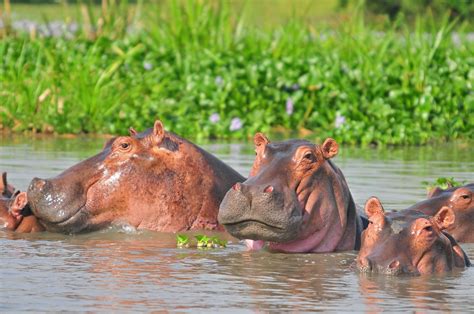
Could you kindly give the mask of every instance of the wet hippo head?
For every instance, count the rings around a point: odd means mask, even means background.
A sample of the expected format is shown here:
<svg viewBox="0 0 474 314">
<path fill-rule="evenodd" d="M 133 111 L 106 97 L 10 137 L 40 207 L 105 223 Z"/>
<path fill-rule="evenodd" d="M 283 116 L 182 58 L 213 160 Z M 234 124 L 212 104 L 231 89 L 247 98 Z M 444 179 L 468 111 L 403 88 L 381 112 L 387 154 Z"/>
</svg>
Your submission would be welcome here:
<svg viewBox="0 0 474 314">
<path fill-rule="evenodd" d="M 219 219 L 229 233 L 238 238 L 247 240 L 247 245 L 252 249 L 260 249 L 268 240 L 270 249 L 285 252 L 326 252 L 353 249 L 357 246 L 357 240 L 360 221 L 356 214 L 353 200 L 342 173 L 330 160 L 338 151 L 338 144 L 332 139 L 328 139 L 320 146 L 305 140 L 294 140 L 272 143 L 261 133 L 257 133 L 254 138 L 256 157 L 248 179 L 244 182 L 235 184 L 227 193 L 220 206 Z"/>
<path fill-rule="evenodd" d="M 0 197 L 0 228 L 12 231 L 23 232 L 31 232 L 42 231 L 43 229 L 38 223 L 35 217 L 31 215 L 31 213 L 27 203 L 27 196 L 26 192 L 15 191 L 14 187 L 7 183 L 7 174 L 3 172 L 0 184 L 0 191 L 2 191 Z"/>
<path fill-rule="evenodd" d="M 474 242 L 474 232 L 472 232 L 474 225 L 474 183 L 472 183 L 457 187 L 451 187 L 446 189 L 434 188 L 428 194 L 428 199 L 419 202 L 404 211 L 400 212 L 400 215 L 410 215 L 417 212 L 422 212 L 428 215 L 433 215 L 443 207 L 446 206 L 450 207 L 453 211 L 455 216 L 455 221 L 446 231 L 454 237 L 459 242 Z"/>
<path fill-rule="evenodd" d="M 421 213 L 406 220 L 394 220 L 386 215 L 380 201 L 374 197 L 367 201 L 365 208 L 366 213 L 369 219 L 369 227 L 362 232 L 362 241 L 360 251 L 356 260 L 358 269 L 365 272 L 376 272 L 395 275 L 402 274 L 429 274 L 450 271 L 456 267 L 463 268 L 471 264 L 464 252 L 452 237 L 443 231 L 450 227 L 454 222 L 455 217 L 452 208 L 444 207 L 433 217 L 427 216 Z"/>
<path fill-rule="evenodd" d="M 48 230 L 56 232 L 74 233 L 99 229 L 114 223 L 130 225 L 134 227 L 158 231 L 176 231 L 192 229 L 218 229 L 217 220 L 218 205 L 226 192 L 235 182 L 244 180 L 239 174 L 210 154 L 191 143 L 171 133 L 165 131 L 161 122 L 156 120 L 153 128 L 141 133 L 130 129 L 130 136 L 122 136 L 109 140 L 102 151 L 98 154 L 73 166 L 54 178 L 46 180 L 37 178 L 33 179 L 28 189 L 28 197 L 33 212 Z"/>
</svg>

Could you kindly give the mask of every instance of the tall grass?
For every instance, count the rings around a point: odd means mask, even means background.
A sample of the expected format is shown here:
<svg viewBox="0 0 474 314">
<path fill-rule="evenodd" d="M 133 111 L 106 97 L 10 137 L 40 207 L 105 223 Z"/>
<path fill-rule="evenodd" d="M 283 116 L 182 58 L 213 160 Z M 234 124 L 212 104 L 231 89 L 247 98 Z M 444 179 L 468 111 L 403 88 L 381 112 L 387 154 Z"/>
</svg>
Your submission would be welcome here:
<svg viewBox="0 0 474 314">
<path fill-rule="evenodd" d="M 175 0 L 141 15 L 131 14 L 126 2 L 107 2 L 108 6 L 98 17 L 91 13 L 83 13 L 81 30 L 72 38 L 60 37 L 31 38 L 27 35 L 6 36 L 0 43 L 0 122 L 3 127 L 18 132 L 27 131 L 67 133 L 124 133 L 130 125 L 143 130 L 159 117 L 170 130 L 191 138 L 245 138 L 257 131 L 273 131 L 296 132 L 313 137 L 333 136 L 340 141 L 348 143 L 423 144 L 431 141 L 473 137 L 474 113 L 474 42 L 466 39 L 462 29 L 456 34 L 461 40 L 453 42 L 452 23 L 446 19 L 435 26 L 428 20 L 419 19 L 414 30 L 405 26 L 402 20 L 396 21 L 382 33 L 373 32 L 360 14 L 341 22 L 339 27 L 329 29 L 298 19 L 293 19 L 280 26 L 267 30 L 248 25 L 240 12 L 231 10 L 227 1 L 181 1 Z"/>
</svg>

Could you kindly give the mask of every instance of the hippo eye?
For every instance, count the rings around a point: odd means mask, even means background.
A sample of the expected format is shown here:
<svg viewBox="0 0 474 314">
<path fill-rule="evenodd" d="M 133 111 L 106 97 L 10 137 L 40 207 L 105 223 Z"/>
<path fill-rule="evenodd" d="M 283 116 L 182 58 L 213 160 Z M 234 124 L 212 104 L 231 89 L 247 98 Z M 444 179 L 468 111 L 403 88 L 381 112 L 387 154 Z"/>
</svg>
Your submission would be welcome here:
<svg viewBox="0 0 474 314">
<path fill-rule="evenodd" d="M 130 144 L 126 142 L 124 142 L 120 144 L 120 147 L 125 150 L 129 148 L 130 146 Z"/>
<path fill-rule="evenodd" d="M 427 232 L 432 232 L 433 230 L 432 226 L 427 226 L 422 229 Z"/>
<path fill-rule="evenodd" d="M 311 152 L 307 152 L 303 157 L 303 159 L 310 161 L 314 161 L 314 159 L 315 159 L 313 154 Z"/>
</svg>

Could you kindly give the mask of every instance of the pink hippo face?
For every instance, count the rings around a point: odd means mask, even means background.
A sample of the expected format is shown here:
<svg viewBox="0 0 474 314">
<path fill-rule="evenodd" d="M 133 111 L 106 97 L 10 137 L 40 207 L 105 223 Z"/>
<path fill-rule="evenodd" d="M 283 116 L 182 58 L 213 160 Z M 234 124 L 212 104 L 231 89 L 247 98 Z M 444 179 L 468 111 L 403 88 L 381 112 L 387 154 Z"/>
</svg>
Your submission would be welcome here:
<svg viewBox="0 0 474 314">
<path fill-rule="evenodd" d="M 244 179 L 238 173 L 212 155 L 186 140 L 174 134 L 165 131 L 161 122 L 156 120 L 153 128 L 139 134 L 132 129 L 129 136 L 122 136 L 109 140 L 102 151 L 96 155 L 75 165 L 52 179 L 33 179 L 28 189 L 28 197 L 32 211 L 48 231 L 70 233 L 83 232 L 100 229 L 115 223 L 127 224 L 137 228 L 157 231 L 172 232 L 194 229 L 220 229 L 217 222 L 218 207 L 226 191 L 235 183 Z"/>
<path fill-rule="evenodd" d="M 272 143 L 261 133 L 257 133 L 254 138 L 256 157 L 248 179 L 244 182 L 235 184 L 227 193 L 220 206 L 219 219 L 229 233 L 238 238 L 247 240 L 247 245 L 252 249 L 259 249 L 267 242 L 271 250 L 286 252 L 327 252 L 357 249 L 361 222 L 343 174 L 330 159 L 338 153 L 338 145 L 334 139 L 328 139 L 320 146 L 305 140 L 294 140 Z"/>
<path fill-rule="evenodd" d="M 441 273 L 468 266 L 470 262 L 464 252 L 452 237 L 443 231 L 453 225 L 455 218 L 453 210 L 448 207 L 444 207 L 433 217 L 427 216 L 421 213 L 417 216 L 412 216 L 408 219 L 392 219 L 386 215 L 381 203 L 376 197 L 368 200 L 365 206 L 365 210 L 369 220 L 369 227 L 363 231 L 361 247 L 356 261 L 358 269 L 365 272 L 375 272 L 394 275 L 403 274 L 426 274 Z"/>
</svg>

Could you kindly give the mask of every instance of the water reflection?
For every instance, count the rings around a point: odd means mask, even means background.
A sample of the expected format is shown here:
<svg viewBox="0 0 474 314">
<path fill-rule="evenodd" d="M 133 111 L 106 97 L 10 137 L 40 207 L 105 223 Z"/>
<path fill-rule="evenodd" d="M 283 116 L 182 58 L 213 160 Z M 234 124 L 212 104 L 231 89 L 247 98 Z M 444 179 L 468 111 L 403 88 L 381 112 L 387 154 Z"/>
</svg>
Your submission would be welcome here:
<svg viewBox="0 0 474 314">
<path fill-rule="evenodd" d="M 355 257 L 355 252 L 331 254 L 271 254 L 267 252 L 248 253 L 242 244 L 234 242 L 226 249 L 203 251 L 192 249 L 176 249 L 174 235 L 145 232 L 125 232 L 121 230 L 110 230 L 86 235 L 68 236 L 46 233 L 21 235 L 0 231 L 0 311 L 148 311 L 168 309 L 206 311 L 313 311 L 317 310 L 338 311 L 465 311 L 474 310 L 474 302 L 470 295 L 474 278 L 474 269 L 436 277 L 393 277 L 358 274 L 349 267 Z M 419 182 L 442 176 L 453 176 L 458 180 L 473 180 L 473 148 L 466 145 L 447 145 L 438 147 L 375 149 L 343 147 L 336 161 L 344 172 L 357 203 L 361 204 L 371 195 L 378 195 L 389 208 L 402 208 L 424 197 L 425 192 Z M 18 187 L 24 190 L 33 176 L 51 177 L 80 160 L 98 152 L 103 145 L 104 139 L 34 140 L 3 137 L 0 147 L 0 169 L 9 172 L 9 178 Z M 210 143 L 203 145 L 245 175 L 248 174 L 254 155 L 252 145 Z M 474 245 L 466 245 L 465 250 L 474 260 Z"/>
</svg>

